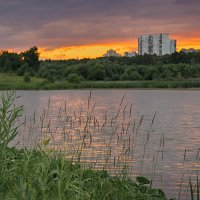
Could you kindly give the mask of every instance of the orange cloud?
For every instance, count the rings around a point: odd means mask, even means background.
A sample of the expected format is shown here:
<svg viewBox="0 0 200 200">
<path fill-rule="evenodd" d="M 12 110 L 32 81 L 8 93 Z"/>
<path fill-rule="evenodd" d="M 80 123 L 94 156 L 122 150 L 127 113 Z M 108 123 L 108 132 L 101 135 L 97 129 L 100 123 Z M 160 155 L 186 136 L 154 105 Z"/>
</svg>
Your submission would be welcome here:
<svg viewBox="0 0 200 200">
<path fill-rule="evenodd" d="M 184 33 L 177 35 L 171 35 L 170 38 L 175 39 L 176 39 L 177 43 L 177 51 L 179 51 L 183 48 L 189 48 L 200 49 L 200 39 L 199 34 L 200 32 L 199 31 L 197 32 L 193 32 L 189 33 L 186 35 L 184 34 L 186 33 Z"/>
<path fill-rule="evenodd" d="M 80 46 L 63 47 L 47 50 L 49 49 L 41 48 L 39 50 L 41 59 L 58 59 L 85 58 L 91 58 L 102 57 L 104 53 L 105 54 L 107 50 L 112 49 L 117 50 L 117 52 L 123 55 L 125 53 L 123 52 L 135 50 L 137 49 L 137 45 L 136 41 L 127 41 L 125 42 L 120 42 L 104 44 L 95 44 Z"/>
<path fill-rule="evenodd" d="M 183 48 L 191 48 L 200 49 L 200 38 L 191 38 L 193 39 L 179 40 L 177 42 L 177 50 L 181 50 Z"/>
</svg>

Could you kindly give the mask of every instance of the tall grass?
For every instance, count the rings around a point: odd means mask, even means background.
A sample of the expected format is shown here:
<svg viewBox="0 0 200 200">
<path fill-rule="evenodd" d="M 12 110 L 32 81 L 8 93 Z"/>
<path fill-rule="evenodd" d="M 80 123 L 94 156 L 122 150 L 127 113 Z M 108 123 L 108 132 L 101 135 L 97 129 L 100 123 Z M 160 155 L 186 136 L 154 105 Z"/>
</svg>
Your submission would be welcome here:
<svg viewBox="0 0 200 200">
<path fill-rule="evenodd" d="M 139 120 L 134 115 L 132 105 L 126 104 L 124 96 L 119 102 L 118 109 L 108 108 L 104 108 L 104 114 L 98 115 L 98 108 L 90 93 L 85 106 L 81 106 L 73 110 L 69 109 L 66 102 L 56 105 L 56 110 L 54 103 L 49 99 L 47 106 L 39 117 L 34 112 L 32 121 L 27 122 L 28 130 L 25 130 L 24 133 L 30 133 L 24 141 L 23 147 L 32 148 L 32 143 L 35 133 L 40 133 L 38 137 L 40 144 L 40 149 L 51 152 L 51 157 L 58 157 L 62 155 L 73 163 L 81 167 L 81 169 L 89 169 L 101 171 L 107 171 L 110 175 L 119 177 L 120 179 L 125 180 L 128 178 L 135 180 L 138 175 L 147 177 L 150 181 L 150 188 L 155 187 L 155 182 L 158 187 L 162 188 L 166 185 L 170 188 L 169 194 L 173 196 L 173 192 L 181 191 L 178 198 L 181 199 L 187 195 L 185 185 L 185 170 L 183 169 L 187 151 L 183 152 L 184 156 L 179 177 L 167 185 L 163 179 L 163 171 L 165 174 L 163 167 L 165 147 L 165 139 L 164 135 L 154 140 L 152 133 L 154 131 L 154 123 L 157 119 L 156 113 L 148 123 L 149 127 L 148 131 L 143 129 L 143 124 L 148 122 L 143 115 Z M 155 143 L 156 148 L 152 149 L 151 143 Z M 37 148 L 37 143 L 33 143 L 33 147 Z M 180 188 L 175 190 L 175 186 Z"/>
<path fill-rule="evenodd" d="M 50 100 L 48 104 L 49 106 L 43 113 L 40 119 L 41 125 L 40 129 L 41 133 L 40 138 L 40 144 L 35 146 L 28 150 L 24 145 L 22 149 L 16 149 L 13 142 L 19 138 L 20 130 L 24 130 L 21 126 L 26 126 L 26 120 L 19 126 L 23 107 L 16 107 L 14 104 L 16 95 L 13 91 L 2 96 L 0 100 L 0 110 L 1 132 L 0 139 L 1 143 L 0 148 L 0 178 L 0 198 L 5 200 L 14 199 L 20 200 L 35 199 L 50 200 L 75 199 L 86 200 L 92 199 L 96 200 L 105 199 L 122 200 L 126 199 L 147 200 L 151 199 L 158 200 L 167 199 L 163 191 L 159 189 L 155 189 L 150 186 L 151 181 L 144 177 L 137 177 L 135 182 L 127 177 L 126 170 L 128 159 L 134 153 L 130 151 L 134 145 L 129 141 L 135 140 L 142 122 L 142 118 L 138 124 L 133 123 L 133 135 L 128 135 L 130 115 L 126 119 L 126 112 L 127 106 L 123 109 L 121 101 L 117 114 L 112 116 L 109 122 L 106 111 L 105 114 L 103 124 L 94 115 L 95 104 L 92 104 L 91 95 L 88 99 L 87 113 L 84 119 L 81 111 L 78 113 L 74 112 L 72 118 L 66 115 L 66 108 L 59 110 L 57 118 L 57 127 L 52 129 L 52 122 L 46 118 L 50 112 Z M 95 131 L 99 130 L 106 137 L 105 143 L 104 162 L 102 166 L 96 168 L 98 160 L 92 160 L 92 166 L 84 165 L 83 164 L 86 149 L 93 147 L 93 143 L 95 139 L 90 130 Z M 123 171 L 122 176 L 110 176 L 107 170 L 110 166 L 109 160 L 115 161 L 113 165 L 117 165 Z M 123 151 L 117 156 L 113 154 L 113 135 L 117 135 L 117 143 Z M 61 124 L 65 124 L 61 133 L 63 144 L 57 144 L 56 134 Z M 118 128 L 117 123 L 121 113 L 123 113 L 123 125 Z M 104 127 L 109 124 L 111 127 L 111 134 L 106 133 Z M 37 126 L 34 119 L 30 125 L 30 131 L 34 130 L 33 125 Z M 123 141 L 122 135 L 127 135 Z M 131 114 L 131 106 L 129 112 Z M 73 128 L 76 131 L 72 132 Z M 32 137 L 28 136 L 29 140 Z"/>
<path fill-rule="evenodd" d="M 34 77 L 31 78 L 31 82 L 24 82 L 24 77 L 15 75 L 15 74 L 4 73 L 0 73 L 0 90 L 8 90 L 13 89 L 17 90 L 22 89 L 28 90 L 41 89 L 42 85 L 46 84 L 45 83 L 45 80 L 40 78 Z"/>
<path fill-rule="evenodd" d="M 200 186 L 198 174 L 197 173 L 196 182 L 195 186 L 193 186 L 193 184 L 191 180 L 192 179 L 189 179 L 190 191 L 191 196 L 191 200 L 200 200 Z"/>
<path fill-rule="evenodd" d="M 15 106 L 14 102 L 17 97 L 15 92 L 7 92 L 6 95 L 4 93 L 1 97 L 0 117 L 0 144 L 4 146 L 5 147 L 7 147 L 9 143 L 10 142 L 14 139 L 19 132 L 18 128 L 19 128 L 20 125 L 16 125 L 16 118 L 17 120 L 19 116 L 21 116 L 23 108 L 22 106 L 18 107 Z"/>
<path fill-rule="evenodd" d="M 119 103 L 118 109 L 110 113 L 110 109 L 105 109 L 104 114 L 100 117 L 96 115 L 96 105 L 93 101 L 91 92 L 88 98 L 86 106 L 74 111 L 68 110 L 67 102 L 60 106 L 56 115 L 51 119 L 54 107 L 50 97 L 46 107 L 43 111 L 39 119 L 35 110 L 33 117 L 30 121 L 26 118 L 22 124 L 22 116 L 23 106 L 15 107 L 15 99 L 18 98 L 15 92 L 3 94 L 0 103 L 0 139 L 1 143 L 0 148 L 0 175 L 2 179 L 0 182 L 0 199 L 157 199 L 167 199 L 163 191 L 159 189 L 154 189 L 154 180 L 157 174 L 157 169 L 161 172 L 160 177 L 160 188 L 162 188 L 162 171 L 165 143 L 165 137 L 161 136 L 160 141 L 153 157 L 152 164 L 152 168 L 147 168 L 145 160 L 150 159 L 148 153 L 149 144 L 152 140 L 151 136 L 156 115 L 152 116 L 148 131 L 144 134 L 142 127 L 145 119 L 143 115 L 139 120 L 132 120 L 133 109 L 131 105 L 126 104 L 124 96 Z M 197 181 L 189 180 L 189 186 L 191 199 L 199 200 L 199 179 L 197 175 Z M 184 174 L 182 169 L 181 182 L 179 192 L 179 199 L 181 199 L 181 193 Z M 140 162 L 139 168 L 135 168 L 134 161 L 139 158 Z M 143 150 L 138 151 L 137 144 L 143 142 Z M 183 163 L 183 168 L 186 158 L 187 150 L 185 148 Z M 200 148 L 195 158 L 198 160 Z M 141 176 L 146 173 L 147 179 Z M 138 139 L 142 136 L 143 140 Z M 34 138 L 36 134 L 38 138 Z"/>
</svg>

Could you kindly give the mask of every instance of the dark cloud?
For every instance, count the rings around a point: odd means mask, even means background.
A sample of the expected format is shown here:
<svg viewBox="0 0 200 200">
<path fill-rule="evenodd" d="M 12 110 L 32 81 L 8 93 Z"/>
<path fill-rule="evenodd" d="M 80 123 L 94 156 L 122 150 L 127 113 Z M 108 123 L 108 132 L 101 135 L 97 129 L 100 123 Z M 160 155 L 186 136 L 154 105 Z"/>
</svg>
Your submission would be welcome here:
<svg viewBox="0 0 200 200">
<path fill-rule="evenodd" d="M 197 3 L 199 3 L 199 0 L 176 0 L 176 4 L 185 5 L 191 5 Z"/>
<path fill-rule="evenodd" d="M 1 48 L 26 48 L 32 45 L 44 46 L 50 48 L 57 47 L 63 45 L 82 45 L 86 44 L 130 39 L 135 37 L 139 34 L 166 32 L 177 34 L 190 31 L 196 32 L 200 31 L 200 26 L 198 22 L 200 19 L 200 1 L 198 0 L 139 0 L 8 0 L 0 0 L 0 40 Z"/>
</svg>

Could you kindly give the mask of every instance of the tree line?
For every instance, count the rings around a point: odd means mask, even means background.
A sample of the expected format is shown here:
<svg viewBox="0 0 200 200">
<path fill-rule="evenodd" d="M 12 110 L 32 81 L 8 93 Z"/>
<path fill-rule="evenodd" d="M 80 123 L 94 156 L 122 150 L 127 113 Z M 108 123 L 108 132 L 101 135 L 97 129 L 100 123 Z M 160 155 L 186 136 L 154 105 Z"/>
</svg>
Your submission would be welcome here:
<svg viewBox="0 0 200 200">
<path fill-rule="evenodd" d="M 32 47 L 28 50 L 20 53 L 5 51 L 1 51 L 0 54 L 0 72 L 13 72 L 19 74 L 17 75 L 22 75 L 26 72 L 28 72 L 32 75 L 36 75 L 37 71 L 38 72 L 40 64 L 39 58 L 39 54 L 38 49 L 35 45 L 34 47 Z"/>
<path fill-rule="evenodd" d="M 39 61 L 38 47 L 33 47 L 28 50 L 19 54 L 6 51 L 1 52 L 0 57 L 0 72 L 13 72 L 19 75 L 23 75 L 28 72 L 30 75 L 45 78 L 52 82 L 59 80 L 67 80 L 71 82 L 77 82 L 85 80 L 91 80 L 95 81 L 100 80 L 110 81 L 125 80 L 171 80 L 192 79 L 196 79 L 200 77 L 200 52 L 189 53 L 177 52 L 171 55 L 160 56 L 154 55 L 138 55 L 134 57 L 114 57 L 90 59 L 48 60 Z"/>
</svg>

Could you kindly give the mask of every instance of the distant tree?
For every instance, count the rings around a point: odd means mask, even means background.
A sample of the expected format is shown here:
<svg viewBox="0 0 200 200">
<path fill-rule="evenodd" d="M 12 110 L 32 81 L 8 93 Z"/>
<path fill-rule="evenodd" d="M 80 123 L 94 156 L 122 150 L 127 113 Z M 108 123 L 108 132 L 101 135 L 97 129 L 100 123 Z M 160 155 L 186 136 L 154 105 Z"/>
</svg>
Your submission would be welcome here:
<svg viewBox="0 0 200 200">
<path fill-rule="evenodd" d="M 144 79 L 143 76 L 136 71 L 134 71 L 130 73 L 129 76 L 129 80 L 143 80 Z"/>
<path fill-rule="evenodd" d="M 82 78 L 77 74 L 69 74 L 69 76 L 67 78 L 68 82 L 71 83 L 80 83 Z"/>
<path fill-rule="evenodd" d="M 136 70 L 138 70 L 138 66 L 137 65 L 133 65 L 128 67 L 127 68 L 124 73 L 124 76 L 121 77 L 122 79 L 127 80 L 142 80 L 143 78 L 143 76 Z"/>
<path fill-rule="evenodd" d="M 155 77 L 156 72 L 156 68 L 152 66 L 147 66 L 144 71 L 144 76 L 145 80 L 152 80 L 157 77 Z"/>
<path fill-rule="evenodd" d="M 17 75 L 23 75 L 27 72 L 28 73 L 30 71 L 28 63 L 24 62 L 21 66 L 17 71 Z"/>
<path fill-rule="evenodd" d="M 90 66 L 89 65 L 89 64 L 84 63 L 82 64 L 78 64 L 72 67 L 73 68 L 74 68 L 75 73 L 76 73 L 84 77 L 85 78 L 87 78 L 88 74 L 88 70 Z"/>
<path fill-rule="evenodd" d="M 111 78 L 111 80 L 115 81 L 120 80 L 120 75 L 118 74 L 113 74 Z"/>
<path fill-rule="evenodd" d="M 3 66 L 3 71 L 6 72 L 11 72 L 12 70 L 12 63 L 9 57 L 9 56 L 5 58 Z"/>
<path fill-rule="evenodd" d="M 21 53 L 21 58 L 23 62 L 28 63 L 29 67 L 33 69 L 36 73 L 38 71 L 40 62 L 39 61 L 39 55 L 38 48 L 35 46 L 26 51 Z"/>
<path fill-rule="evenodd" d="M 12 64 L 11 63 L 12 67 L 12 71 L 16 72 L 20 67 L 21 65 L 20 55 L 16 53 L 10 53 L 9 56 L 10 60 Z"/>
<path fill-rule="evenodd" d="M 127 69 L 121 77 L 121 80 L 143 80 L 144 79 L 142 75 L 136 71 L 137 70 L 133 68 L 135 67 L 131 67 Z"/>
<path fill-rule="evenodd" d="M 47 81 L 50 83 L 54 83 L 55 81 L 55 80 L 54 76 L 48 75 L 47 77 Z"/>
<path fill-rule="evenodd" d="M 183 79 L 182 78 L 181 72 L 178 72 L 175 78 L 175 79 L 179 80 Z"/>
<path fill-rule="evenodd" d="M 24 75 L 24 82 L 28 82 L 27 83 L 31 82 L 31 77 L 29 73 L 27 71 Z"/>
<path fill-rule="evenodd" d="M 0 55 L 0 70 L 5 72 L 9 71 L 13 71 L 16 72 L 18 68 L 19 68 L 21 64 L 20 57 L 17 53 L 7 52 L 9 51 L 3 51 Z"/>
<path fill-rule="evenodd" d="M 88 78 L 90 80 L 104 80 L 106 77 L 106 72 L 105 68 L 102 64 L 98 63 L 94 65 L 90 68 Z"/>
<path fill-rule="evenodd" d="M 127 72 L 125 72 L 120 76 L 120 80 L 124 81 L 125 80 L 129 80 L 129 76 L 128 76 Z"/>
</svg>

